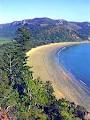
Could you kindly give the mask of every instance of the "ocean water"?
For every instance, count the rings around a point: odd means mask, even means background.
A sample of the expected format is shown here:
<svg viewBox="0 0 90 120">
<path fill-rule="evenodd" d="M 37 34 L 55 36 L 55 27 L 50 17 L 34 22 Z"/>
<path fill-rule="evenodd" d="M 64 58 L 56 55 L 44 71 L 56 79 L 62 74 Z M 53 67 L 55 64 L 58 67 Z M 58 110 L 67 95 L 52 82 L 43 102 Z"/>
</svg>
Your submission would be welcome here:
<svg viewBox="0 0 90 120">
<path fill-rule="evenodd" d="M 77 80 L 79 81 L 85 86 L 89 89 L 90 89 L 90 44 L 84 44 L 86 43 L 78 45 L 77 45 L 69 47 L 68 46 L 65 50 L 64 48 L 60 53 L 59 51 L 59 60 L 60 64 L 62 64 L 65 69 L 73 75 L 76 79 Z"/>
</svg>

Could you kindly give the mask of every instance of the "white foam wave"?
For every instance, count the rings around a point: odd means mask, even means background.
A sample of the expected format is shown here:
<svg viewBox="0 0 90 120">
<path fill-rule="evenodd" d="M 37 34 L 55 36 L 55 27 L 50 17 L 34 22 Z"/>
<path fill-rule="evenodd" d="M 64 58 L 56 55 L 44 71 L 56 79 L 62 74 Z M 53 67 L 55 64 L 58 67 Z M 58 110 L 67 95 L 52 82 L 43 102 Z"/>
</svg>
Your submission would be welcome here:
<svg viewBox="0 0 90 120">
<path fill-rule="evenodd" d="M 87 86 L 87 84 L 81 80 L 79 81 L 86 86 Z"/>
</svg>

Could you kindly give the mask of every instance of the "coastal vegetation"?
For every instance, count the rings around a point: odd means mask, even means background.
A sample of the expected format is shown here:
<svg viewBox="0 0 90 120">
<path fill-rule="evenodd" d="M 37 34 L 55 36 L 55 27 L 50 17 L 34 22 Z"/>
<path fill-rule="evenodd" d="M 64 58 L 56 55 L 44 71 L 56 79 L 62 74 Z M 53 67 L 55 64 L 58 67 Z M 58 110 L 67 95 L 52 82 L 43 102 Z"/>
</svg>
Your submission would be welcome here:
<svg viewBox="0 0 90 120">
<path fill-rule="evenodd" d="M 3 120 L 6 116 L 7 120 L 84 120 L 85 115 L 87 114 L 87 110 L 83 107 L 75 104 L 74 102 L 70 102 L 65 99 L 61 99 L 57 100 L 53 93 L 54 91 L 52 85 L 49 81 L 45 82 L 41 82 L 43 81 L 39 78 L 35 79 L 33 77 L 33 72 L 30 67 L 27 66 L 27 61 L 26 52 L 33 46 L 28 46 L 29 43 L 32 38 L 30 33 L 26 27 L 21 27 L 23 28 L 19 28 L 17 31 L 16 37 L 14 39 L 17 41 L 13 41 L 7 44 L 2 45 L 0 48 L 0 116 L 1 118 L 0 119 Z"/>
</svg>

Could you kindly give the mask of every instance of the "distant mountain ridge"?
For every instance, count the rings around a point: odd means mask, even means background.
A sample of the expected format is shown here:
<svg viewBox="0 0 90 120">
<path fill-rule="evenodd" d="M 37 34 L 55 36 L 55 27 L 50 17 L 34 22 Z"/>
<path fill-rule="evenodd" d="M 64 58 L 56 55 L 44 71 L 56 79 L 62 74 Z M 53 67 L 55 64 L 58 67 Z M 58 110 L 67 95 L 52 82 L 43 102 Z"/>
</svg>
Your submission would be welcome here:
<svg viewBox="0 0 90 120">
<path fill-rule="evenodd" d="M 11 23 L 4 24 L 0 24 L 0 37 L 9 38 L 14 38 L 15 36 L 15 34 L 17 29 L 23 26 L 25 26 L 29 28 L 31 33 L 32 33 L 32 37 L 38 41 L 38 42 L 42 41 L 43 42 L 51 42 L 68 41 L 73 41 L 86 40 L 90 39 L 90 23 L 88 22 L 70 22 L 62 19 L 56 20 L 48 18 L 37 18 L 33 19 L 28 19 L 20 21 L 16 21 Z"/>
</svg>

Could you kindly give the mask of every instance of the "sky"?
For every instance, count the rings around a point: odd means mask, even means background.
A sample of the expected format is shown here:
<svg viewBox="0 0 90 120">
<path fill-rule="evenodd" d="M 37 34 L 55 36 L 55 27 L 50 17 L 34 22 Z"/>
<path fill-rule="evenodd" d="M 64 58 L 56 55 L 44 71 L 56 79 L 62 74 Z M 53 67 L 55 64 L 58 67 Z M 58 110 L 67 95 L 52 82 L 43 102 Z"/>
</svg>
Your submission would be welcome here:
<svg viewBox="0 0 90 120">
<path fill-rule="evenodd" d="M 76 21 L 80 22 L 85 21 L 89 21 L 90 23 L 90 0 L 0 0 L 0 23 L 7 23 L 15 21 L 23 20 L 24 19 L 28 19 L 37 18 L 46 17 L 56 19 L 64 19 L 70 21 Z"/>
</svg>

